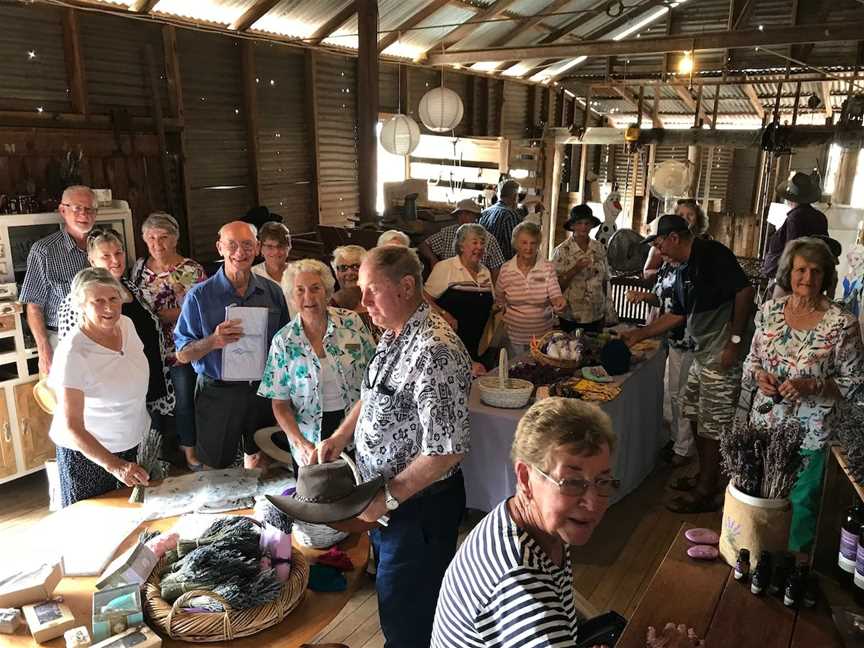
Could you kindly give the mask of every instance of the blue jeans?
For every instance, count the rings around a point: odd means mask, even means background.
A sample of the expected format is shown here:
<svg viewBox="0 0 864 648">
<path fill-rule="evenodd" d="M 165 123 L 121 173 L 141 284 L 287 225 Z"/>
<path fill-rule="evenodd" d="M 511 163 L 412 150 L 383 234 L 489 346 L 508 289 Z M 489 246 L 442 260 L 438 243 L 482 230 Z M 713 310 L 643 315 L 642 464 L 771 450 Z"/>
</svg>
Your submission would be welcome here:
<svg viewBox="0 0 864 648">
<path fill-rule="evenodd" d="M 180 446 L 195 447 L 197 438 L 196 431 L 194 400 L 196 376 L 191 364 L 174 365 L 170 369 L 171 377 L 175 392 L 175 408 L 174 412 L 176 432 Z"/>
<path fill-rule="evenodd" d="M 385 648 L 421 648 L 429 646 L 434 616 L 439 592 L 445 571 L 455 554 L 459 526 L 465 505 L 465 495 L 463 478 L 461 472 L 446 480 L 430 487 L 431 493 L 419 495 L 406 501 L 391 515 L 388 527 L 375 529 L 370 533 L 377 565 L 376 584 L 381 628 L 386 640 Z"/>
</svg>

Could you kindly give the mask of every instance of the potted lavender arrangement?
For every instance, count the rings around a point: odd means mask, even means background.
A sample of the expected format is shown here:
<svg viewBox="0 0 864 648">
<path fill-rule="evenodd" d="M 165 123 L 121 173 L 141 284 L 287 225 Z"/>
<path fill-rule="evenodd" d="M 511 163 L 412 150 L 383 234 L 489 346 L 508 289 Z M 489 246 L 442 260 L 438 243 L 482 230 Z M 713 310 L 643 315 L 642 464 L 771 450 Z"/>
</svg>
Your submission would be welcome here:
<svg viewBox="0 0 864 648">
<path fill-rule="evenodd" d="M 749 421 L 733 427 L 730 433 L 721 437 L 720 450 L 724 469 L 730 477 L 724 503 L 720 551 L 727 563 L 734 566 L 739 548 L 746 548 L 755 556 L 762 550 L 777 551 L 786 550 L 792 513 L 788 498 L 802 466 L 800 451 L 803 434 L 797 418 L 786 418 L 778 426 L 766 427 L 753 425 Z"/>
</svg>

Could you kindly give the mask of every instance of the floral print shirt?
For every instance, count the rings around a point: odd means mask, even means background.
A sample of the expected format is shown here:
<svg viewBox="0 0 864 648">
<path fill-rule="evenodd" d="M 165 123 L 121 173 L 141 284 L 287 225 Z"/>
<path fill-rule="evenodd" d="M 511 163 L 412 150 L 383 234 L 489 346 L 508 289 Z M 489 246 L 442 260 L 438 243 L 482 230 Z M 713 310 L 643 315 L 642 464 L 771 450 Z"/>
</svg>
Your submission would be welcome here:
<svg viewBox="0 0 864 648">
<path fill-rule="evenodd" d="M 363 382 L 361 395 L 362 407 L 354 433 L 357 465 L 364 482 L 379 474 L 389 479 L 402 471 L 420 454 L 431 456 L 466 453 L 469 449 L 470 434 L 468 404 L 471 381 L 471 361 L 464 345 L 443 318 L 432 312 L 424 301 L 406 323 L 398 335 L 390 329 L 383 334 Z M 443 479 L 457 472 L 455 466 Z"/>
<path fill-rule="evenodd" d="M 567 319 L 579 323 L 591 323 L 603 319 L 605 315 L 607 294 L 610 293 L 608 284 L 610 279 L 606 248 L 598 240 L 590 239 L 587 249 L 583 251 L 572 235 L 554 249 L 552 261 L 559 276 L 573 268 L 579 260 L 587 259 L 591 262 L 588 267 L 578 272 L 563 293 L 568 307 L 562 316 Z"/>
<path fill-rule="evenodd" d="M 756 333 L 744 366 L 744 382 L 742 388 L 742 398 L 753 398 L 749 409 L 751 422 L 761 425 L 777 425 L 778 419 L 792 415 L 798 418 L 805 433 L 802 448 L 806 450 L 820 450 L 832 436 L 831 415 L 835 412 L 836 400 L 817 396 L 808 397 L 793 405 L 785 401 L 775 406 L 766 414 L 760 414 L 756 409 L 771 399 L 756 389 L 755 372 L 760 369 L 780 377 L 833 379 L 845 401 L 851 400 L 864 383 L 864 349 L 855 318 L 836 303 L 831 303 L 823 318 L 811 331 L 794 330 L 785 322 L 784 309 L 789 296 L 765 302 L 756 319 Z"/>
<path fill-rule="evenodd" d="M 185 258 L 171 270 L 159 273 L 155 273 L 146 266 L 146 258 L 140 258 L 134 265 L 131 274 L 133 282 L 138 287 L 143 298 L 158 316 L 162 311 L 181 307 L 185 295 L 192 286 L 203 281 L 207 278 L 203 266 L 191 259 Z M 175 346 L 173 332 L 175 324 L 162 322 L 163 336 L 166 345 L 165 355 L 173 360 Z"/>
<path fill-rule="evenodd" d="M 315 444 L 319 442 L 323 415 L 320 383 L 321 362 L 305 334 L 300 317 L 298 314 L 273 337 L 258 394 L 266 398 L 289 401 L 297 424 L 304 438 Z M 336 360 L 335 367 L 340 379 L 340 390 L 347 412 L 359 398 L 365 369 L 374 355 L 375 347 L 371 334 L 357 314 L 348 310 L 330 307 L 328 311 L 328 322 L 323 342 L 326 354 Z M 292 445 L 292 453 L 299 464 L 298 451 Z"/>
</svg>

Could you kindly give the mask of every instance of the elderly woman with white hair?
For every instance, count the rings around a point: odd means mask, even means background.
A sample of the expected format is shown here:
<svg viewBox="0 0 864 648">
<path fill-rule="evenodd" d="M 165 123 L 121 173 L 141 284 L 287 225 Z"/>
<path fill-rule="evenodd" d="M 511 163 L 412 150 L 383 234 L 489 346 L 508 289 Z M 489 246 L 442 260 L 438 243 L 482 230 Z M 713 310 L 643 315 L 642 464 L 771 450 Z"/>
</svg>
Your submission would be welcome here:
<svg viewBox="0 0 864 648">
<path fill-rule="evenodd" d="M 194 396 L 196 376 L 191 364 L 177 362 L 173 332 L 186 294 L 192 286 L 205 280 L 206 275 L 201 264 L 178 253 L 179 225 L 174 217 L 164 212 L 154 212 L 147 217 L 142 225 L 142 235 L 149 254 L 136 262 L 130 275 L 133 283 L 139 290 L 142 298 L 159 319 L 163 331 L 165 361 L 170 370 L 171 379 L 175 392 L 174 422 L 179 445 L 185 456 L 188 468 L 197 470 L 202 466 L 194 452 L 197 440 L 194 406 Z"/>
<path fill-rule="evenodd" d="M 48 382 L 57 395 L 57 405 L 49 433 L 57 448 L 57 464 L 62 505 L 66 506 L 122 487 L 148 484 L 148 473 L 135 462 L 138 446 L 151 424 L 145 401 L 149 379 L 148 361 L 132 321 L 121 313 L 123 302 L 129 298 L 127 291 L 107 269 L 87 268 L 76 274 L 71 287 L 72 298 L 83 314 L 82 323 L 61 341 L 55 354 Z"/>
<path fill-rule="evenodd" d="M 478 375 L 486 372 L 479 362 L 479 342 L 494 305 L 494 294 L 491 273 L 481 262 L 485 255 L 487 242 L 491 236 L 482 226 L 472 223 L 459 226 L 454 241 L 455 256 L 436 263 L 424 287 L 427 303 L 450 324 L 462 341 L 474 362 L 473 372 Z"/>
<path fill-rule="evenodd" d="M 306 465 L 313 461 L 317 444 L 331 435 L 359 397 L 364 371 L 376 351 L 372 336 L 358 315 L 352 311 L 328 306 L 335 283 L 329 268 L 318 260 L 306 259 L 290 264 L 283 275 L 283 291 L 289 296 L 297 315 L 273 337 L 258 395 L 270 399 L 277 422 L 287 437 L 291 453 L 298 465 Z M 279 436 L 273 440 L 279 444 Z"/>
<path fill-rule="evenodd" d="M 377 244 L 378 247 L 389 245 L 395 245 L 405 247 L 411 247 L 410 239 L 403 231 L 392 229 L 381 234 L 378 239 Z"/>
</svg>

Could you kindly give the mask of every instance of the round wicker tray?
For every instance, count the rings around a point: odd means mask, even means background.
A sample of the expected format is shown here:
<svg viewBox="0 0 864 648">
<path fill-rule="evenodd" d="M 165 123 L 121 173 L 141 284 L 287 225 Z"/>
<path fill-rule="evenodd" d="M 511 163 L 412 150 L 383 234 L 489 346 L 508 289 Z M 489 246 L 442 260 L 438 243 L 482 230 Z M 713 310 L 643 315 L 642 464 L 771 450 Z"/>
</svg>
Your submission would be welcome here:
<svg viewBox="0 0 864 648">
<path fill-rule="evenodd" d="M 548 332 L 538 339 L 533 338 L 530 347 L 532 357 L 539 363 L 545 365 L 563 369 L 575 369 L 580 368 L 583 364 L 582 359 L 578 360 L 568 360 L 551 357 L 540 351 L 553 335 L 563 333 L 563 331 L 557 330 L 553 330 Z"/>
<path fill-rule="evenodd" d="M 144 611 L 156 629 L 174 639 L 197 643 L 226 641 L 255 634 L 281 622 L 300 602 L 308 584 L 309 572 L 308 562 L 301 552 L 293 551 L 291 561 L 291 568 L 288 580 L 284 583 L 279 598 L 265 605 L 245 610 L 233 610 L 223 598 L 211 591 L 195 590 L 183 594 L 172 605 L 161 598 L 159 574 L 164 566 L 164 557 L 157 565 L 144 587 Z M 225 612 L 190 612 L 183 609 L 189 600 L 198 596 L 205 596 L 222 604 Z"/>
</svg>

